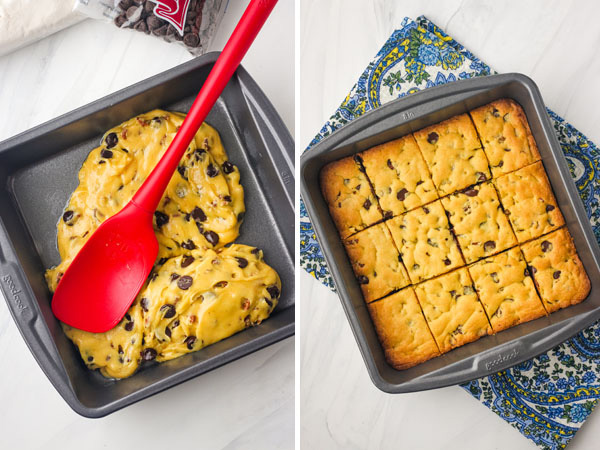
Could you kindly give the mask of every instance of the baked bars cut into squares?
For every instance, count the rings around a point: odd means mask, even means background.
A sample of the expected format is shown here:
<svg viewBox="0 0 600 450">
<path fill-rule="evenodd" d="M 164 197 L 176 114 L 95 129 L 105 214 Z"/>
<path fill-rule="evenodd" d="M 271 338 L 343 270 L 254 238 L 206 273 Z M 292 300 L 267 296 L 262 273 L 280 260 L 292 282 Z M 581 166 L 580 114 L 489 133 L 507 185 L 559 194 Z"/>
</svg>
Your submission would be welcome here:
<svg viewBox="0 0 600 450">
<path fill-rule="evenodd" d="M 347 239 L 344 244 L 355 274 L 360 285 L 366 302 L 371 302 L 388 294 L 393 291 L 400 289 L 410 284 L 410 280 L 402 263 L 389 231 L 385 224 L 381 223 L 361 231 Z"/>
<path fill-rule="evenodd" d="M 412 135 L 408 135 L 372 148 L 362 153 L 363 165 L 372 184 L 384 216 L 389 217 L 396 216 L 404 212 L 421 206 L 437 199 L 437 193 L 426 164 Z"/>
<path fill-rule="evenodd" d="M 445 353 L 455 348 L 476 340 L 492 332 L 488 319 L 474 289 L 472 281 L 466 268 L 461 268 L 424 282 L 415 286 L 415 291 L 427 322 L 441 353 Z"/>
<path fill-rule="evenodd" d="M 445 212 L 439 200 L 430 204 L 408 212 L 385 222 L 390 229 L 393 238 L 399 251 L 412 283 L 416 283 L 440 275 L 453 269 L 464 265 L 463 259 L 455 239 L 450 230 Z"/>
<path fill-rule="evenodd" d="M 468 269 L 480 299 L 484 307 L 494 332 L 498 332 L 508 328 L 546 315 L 546 311 L 535 289 L 533 281 L 529 275 L 528 268 L 519 248 L 515 247 L 502 253 L 489 257 L 471 265 Z"/>
<path fill-rule="evenodd" d="M 408 287 L 378 301 L 368 304 L 369 311 L 387 360 L 393 367 L 399 370 L 406 369 L 422 363 L 440 354 L 438 347 L 427 325 L 412 287 Z"/>
<path fill-rule="evenodd" d="M 330 213 L 343 240 L 355 233 L 383 219 L 376 199 L 372 191 L 368 180 L 355 157 L 347 157 L 329 164 L 322 169 L 320 175 L 321 190 L 329 207 Z"/>
<path fill-rule="evenodd" d="M 507 218 L 501 206 L 495 189 L 489 181 L 480 185 L 473 186 L 465 190 L 441 199 L 453 228 L 463 255 L 468 264 L 484 257 L 498 253 L 517 244 L 517 241 Z"/>
<path fill-rule="evenodd" d="M 550 313 L 581 302 L 586 298 L 590 290 L 590 281 L 578 255 L 572 239 L 566 227 L 560 229 L 521 246 L 524 255 L 546 310 Z"/>
<path fill-rule="evenodd" d="M 488 166 L 488 162 L 472 122 L 468 114 L 462 114 L 415 132 L 414 136 L 426 162 L 440 197 L 465 188 L 471 185 L 487 180 L 491 177 Z"/>
<path fill-rule="evenodd" d="M 493 102 L 471 111 L 470 114 L 483 145 L 483 149 L 488 159 L 491 170 L 494 177 L 510 172 L 540 160 L 540 155 L 522 107 L 513 100 L 504 98 Z"/>
<path fill-rule="evenodd" d="M 541 161 L 500 177 L 494 180 L 496 186 L 505 211 L 511 223 L 517 239 L 521 243 L 545 234 L 564 225 L 564 219 L 559 209 Z"/>
</svg>

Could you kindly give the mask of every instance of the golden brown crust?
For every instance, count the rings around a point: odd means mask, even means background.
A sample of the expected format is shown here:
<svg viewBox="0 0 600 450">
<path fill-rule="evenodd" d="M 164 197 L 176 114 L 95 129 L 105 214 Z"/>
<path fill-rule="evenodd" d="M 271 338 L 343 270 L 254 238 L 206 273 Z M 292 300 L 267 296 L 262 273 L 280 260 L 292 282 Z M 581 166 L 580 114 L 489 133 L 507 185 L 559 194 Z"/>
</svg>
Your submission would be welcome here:
<svg viewBox="0 0 600 450">
<path fill-rule="evenodd" d="M 396 216 L 404 212 L 421 206 L 437 199 L 438 195 L 424 160 L 412 135 L 404 137 L 369 149 L 361 154 L 367 175 L 371 181 L 385 217 Z"/>
<path fill-rule="evenodd" d="M 477 297 L 472 281 L 466 268 L 461 268 L 436 278 L 424 282 L 415 286 L 415 291 L 429 327 L 441 352 L 445 353 L 455 348 L 476 340 L 483 336 L 492 333 L 492 329 L 482 306 Z"/>
<path fill-rule="evenodd" d="M 524 112 L 520 105 L 511 99 L 505 98 L 493 102 L 471 111 L 470 113 L 482 143 L 484 151 L 488 159 L 492 173 L 494 177 L 513 171 L 540 160 L 539 152 Z"/>
<path fill-rule="evenodd" d="M 440 354 L 437 346 L 426 323 L 413 289 L 409 287 L 373 303 L 368 304 L 368 308 L 380 341 L 385 353 L 387 361 L 398 370 L 406 369 L 424 362 Z"/>
<path fill-rule="evenodd" d="M 567 229 L 563 228 L 521 246 L 526 260 L 545 307 L 550 313 L 555 311 L 581 302 L 588 296 L 590 289 L 590 281 L 584 268 L 577 254 L 575 246 Z"/>
<path fill-rule="evenodd" d="M 454 237 L 451 233 L 445 212 L 439 200 L 428 205 L 414 210 L 385 222 L 389 227 L 394 240 L 413 284 L 447 272 L 465 264 Z"/>
<path fill-rule="evenodd" d="M 320 174 L 320 181 L 322 192 L 329 207 L 330 213 L 342 238 L 343 239 L 383 219 L 376 199 L 372 192 L 369 182 L 365 174 L 360 170 L 359 166 L 352 157 L 347 157 L 324 166 Z"/>
<path fill-rule="evenodd" d="M 541 161 L 500 177 L 494 180 L 505 211 L 508 216 L 519 243 L 538 237 L 564 225 L 564 219 L 559 209 Z"/>
<path fill-rule="evenodd" d="M 496 191 L 489 181 L 480 185 L 472 187 L 462 192 L 456 193 L 442 199 L 442 203 L 447 212 L 463 255 L 467 263 L 498 253 L 517 244 L 514 234 L 508 220 L 501 207 Z"/>
<path fill-rule="evenodd" d="M 390 233 L 385 224 L 381 223 L 361 231 L 347 239 L 344 243 L 355 274 L 360 285 L 366 302 L 371 302 L 408 285 L 410 281 L 403 265 L 400 261 L 398 252 L 392 240 Z"/>
<path fill-rule="evenodd" d="M 420 130 L 414 133 L 415 138 L 429 169 L 440 197 L 462 189 L 473 184 L 487 180 L 491 177 L 486 156 L 482 149 L 474 127 L 468 114 L 463 114 L 451 118 L 445 121 Z"/>
<path fill-rule="evenodd" d="M 510 327 L 544 316 L 546 312 L 537 294 L 532 280 L 528 274 L 527 266 L 519 248 L 515 247 L 507 251 L 480 261 L 468 267 L 469 272 L 473 280 L 480 299 L 490 320 L 494 332 L 498 332 Z"/>
</svg>

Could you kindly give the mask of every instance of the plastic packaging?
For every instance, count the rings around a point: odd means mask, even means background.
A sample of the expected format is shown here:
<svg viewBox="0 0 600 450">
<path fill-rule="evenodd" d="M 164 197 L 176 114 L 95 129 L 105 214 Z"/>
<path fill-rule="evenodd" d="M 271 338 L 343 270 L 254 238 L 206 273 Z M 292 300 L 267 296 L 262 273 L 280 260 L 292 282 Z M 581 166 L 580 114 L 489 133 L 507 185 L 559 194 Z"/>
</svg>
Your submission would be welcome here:
<svg viewBox="0 0 600 450">
<path fill-rule="evenodd" d="M 75 11 L 92 18 L 109 21 L 119 28 L 129 28 L 164 40 L 182 45 L 190 51 L 195 56 L 201 55 L 207 51 L 226 8 L 227 0 L 80 0 L 76 0 Z"/>
</svg>

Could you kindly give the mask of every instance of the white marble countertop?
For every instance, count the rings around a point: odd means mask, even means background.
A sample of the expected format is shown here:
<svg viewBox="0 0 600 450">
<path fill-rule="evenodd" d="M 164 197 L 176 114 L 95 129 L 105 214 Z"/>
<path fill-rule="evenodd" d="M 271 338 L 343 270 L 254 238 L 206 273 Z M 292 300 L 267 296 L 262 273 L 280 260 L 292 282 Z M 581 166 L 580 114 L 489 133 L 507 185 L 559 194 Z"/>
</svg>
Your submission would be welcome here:
<svg viewBox="0 0 600 450">
<path fill-rule="evenodd" d="M 300 126 L 296 144 L 301 148 L 305 147 L 339 105 L 370 60 L 406 15 L 414 18 L 424 14 L 499 72 L 522 72 L 533 78 L 538 85 L 547 105 L 596 142 L 600 142 L 600 89 L 596 81 L 600 65 L 600 30 L 597 25 L 600 3 L 591 1 L 533 1 L 453 0 L 418 2 L 407 0 L 378 0 L 366 2 L 362 0 L 302 0 L 300 34 Z M 405 395 L 388 395 L 377 390 L 371 382 L 337 296 L 303 272 L 300 276 L 301 378 L 301 440 L 303 449 L 341 448 L 370 449 L 535 449 L 533 444 L 458 387 Z M 571 450 L 597 448 L 600 437 L 600 411 L 595 411 L 569 445 Z"/>
<path fill-rule="evenodd" d="M 0 388 L 2 448 L 29 449 L 100 449 L 125 448 L 166 449 L 175 445 L 211 449 L 240 449 L 244 448 L 289 449 L 294 447 L 294 338 L 288 339 L 101 419 L 93 420 L 82 418 L 72 411 L 55 390 L 37 365 L 14 324 L 4 301 L 0 299 Z M 68 111 L 191 59 L 186 50 L 140 33 L 119 30 L 111 24 L 88 20 L 60 32 L 42 41 L 0 58 L 0 141 Z M 244 60 L 244 65 L 271 100 L 293 135 L 294 128 L 294 5 L 292 0 L 281 0 Z M 222 48 L 248 1 L 232 1 L 213 44 L 213 50 Z"/>
</svg>

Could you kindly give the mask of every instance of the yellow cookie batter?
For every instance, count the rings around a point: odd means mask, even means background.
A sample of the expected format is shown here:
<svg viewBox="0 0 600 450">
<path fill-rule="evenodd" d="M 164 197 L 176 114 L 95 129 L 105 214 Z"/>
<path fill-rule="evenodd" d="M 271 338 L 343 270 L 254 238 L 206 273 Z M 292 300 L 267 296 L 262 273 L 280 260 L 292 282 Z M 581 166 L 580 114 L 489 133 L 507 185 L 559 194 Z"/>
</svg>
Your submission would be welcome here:
<svg viewBox="0 0 600 450">
<path fill-rule="evenodd" d="M 245 206 L 239 171 L 228 159 L 217 131 L 204 123 L 187 150 L 162 199 L 154 219 L 155 232 L 159 243 L 159 252 L 155 268 L 124 318 L 115 328 L 104 333 L 89 333 L 63 324 L 64 333 L 78 346 L 82 358 L 91 369 L 99 369 L 106 377 L 123 378 L 132 375 L 143 360 L 166 361 L 207 346 L 268 318 L 278 301 L 281 285 L 277 273 L 263 261 L 262 251 L 245 245 L 230 244 L 237 238 Z M 89 237 L 102 222 L 119 211 L 131 199 L 168 147 L 185 116 L 178 113 L 155 110 L 136 117 L 108 131 L 103 138 L 102 145 L 91 152 L 79 172 L 79 185 L 72 195 L 58 226 L 58 247 L 62 262 L 45 273 L 50 291 L 54 291 L 63 273 Z"/>
</svg>

